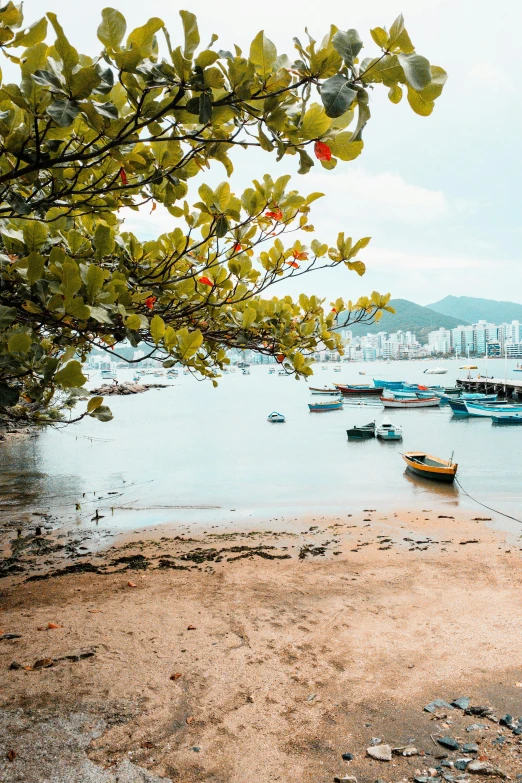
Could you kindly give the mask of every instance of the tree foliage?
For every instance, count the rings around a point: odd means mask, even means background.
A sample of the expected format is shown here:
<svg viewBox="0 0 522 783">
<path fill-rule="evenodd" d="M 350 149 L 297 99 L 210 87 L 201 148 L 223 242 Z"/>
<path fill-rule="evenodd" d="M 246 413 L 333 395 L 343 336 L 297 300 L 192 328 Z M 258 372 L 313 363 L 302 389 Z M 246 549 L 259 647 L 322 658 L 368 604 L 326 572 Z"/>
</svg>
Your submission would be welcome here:
<svg viewBox="0 0 522 783">
<path fill-rule="evenodd" d="M 52 12 L 26 28 L 20 6 L 10 1 L 0 11 L 0 42 L 4 55 L 21 70 L 19 83 L 1 83 L 0 101 L 0 409 L 13 416 L 49 420 L 81 395 L 85 380 L 80 364 L 95 345 L 118 355 L 117 345 L 125 338 L 168 367 L 177 361 L 213 380 L 227 361 L 226 348 L 247 348 L 276 356 L 298 376 L 310 375 L 310 354 L 319 347 L 341 347 L 334 328 L 341 312 L 353 322 L 378 318 L 388 307 L 389 295 L 373 294 L 353 302 L 340 299 L 327 305 L 315 296 L 267 298 L 262 294 L 276 282 L 340 264 L 363 275 L 365 266 L 357 257 L 370 238 L 353 240 L 340 233 L 335 246 L 311 238 L 310 207 L 322 194 L 303 195 L 289 186 L 289 177 L 262 177 L 240 194 L 232 192 L 227 178 L 216 189 L 201 181 L 189 204 L 189 184 L 214 164 L 221 164 L 228 179 L 233 174 L 233 147 L 258 147 L 277 156 L 295 155 L 301 175 L 318 162 L 327 171 L 362 154 L 364 128 L 370 117 L 370 90 L 383 84 L 393 104 L 400 101 L 405 90 L 410 107 L 421 116 L 430 114 L 447 78 L 445 72 L 415 52 L 401 16 L 390 27 L 371 30 L 376 55 L 361 59 L 363 43 L 356 31 L 332 28 L 322 41 L 294 39 L 297 59 L 282 55 L 261 30 L 246 52 L 216 50 L 217 35 L 202 48 L 195 15 L 181 10 L 184 44 L 174 44 L 161 19 L 154 17 L 129 33 L 122 13 L 106 7 L 97 33 L 102 48 L 93 57 L 78 53 Z M 125 229 L 124 216 L 141 208 L 154 210 L 159 203 L 172 217 L 172 229 L 151 241 L 141 241 Z M 93 399 L 82 414 L 106 420 L 109 415 L 100 397 Z"/>
</svg>

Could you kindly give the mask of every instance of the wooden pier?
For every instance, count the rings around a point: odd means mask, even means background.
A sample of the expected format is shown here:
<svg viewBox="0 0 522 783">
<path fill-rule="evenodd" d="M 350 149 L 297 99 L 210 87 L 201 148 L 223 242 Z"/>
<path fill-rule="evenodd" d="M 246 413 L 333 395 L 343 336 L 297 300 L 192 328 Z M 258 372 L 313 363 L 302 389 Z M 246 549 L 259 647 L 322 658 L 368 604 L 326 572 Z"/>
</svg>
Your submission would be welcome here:
<svg viewBox="0 0 522 783">
<path fill-rule="evenodd" d="M 456 385 L 470 392 L 496 393 L 501 397 L 509 399 L 522 400 L 522 381 L 507 380 L 490 377 L 457 379 Z"/>
</svg>

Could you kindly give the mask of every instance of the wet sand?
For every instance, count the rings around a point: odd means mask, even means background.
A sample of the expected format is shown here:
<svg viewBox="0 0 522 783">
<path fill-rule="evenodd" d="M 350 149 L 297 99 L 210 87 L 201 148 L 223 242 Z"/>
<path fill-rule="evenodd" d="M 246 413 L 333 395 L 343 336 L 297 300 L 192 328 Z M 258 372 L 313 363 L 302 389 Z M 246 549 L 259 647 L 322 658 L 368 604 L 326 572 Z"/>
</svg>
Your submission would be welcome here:
<svg viewBox="0 0 522 783">
<path fill-rule="evenodd" d="M 354 774 L 359 782 L 410 780 L 440 766 L 445 751 L 450 761 L 463 756 L 444 750 L 436 740 L 447 734 L 461 743 L 477 742 L 480 750 L 470 756 L 498 766 L 514 779 L 522 770 L 522 739 L 493 720 L 464 715 L 460 709 L 426 713 L 422 707 L 433 700 L 470 696 L 472 705 L 490 705 L 498 719 L 506 713 L 522 717 L 522 661 L 520 655 L 522 557 L 520 539 L 491 531 L 476 513 L 448 519 L 448 511 L 378 513 L 378 509 L 341 519 L 305 519 L 272 533 L 250 531 L 193 535 L 163 529 L 118 540 L 111 549 L 68 560 L 63 550 L 48 553 L 43 569 L 13 573 L 0 582 L 0 629 L 22 638 L 0 640 L 1 780 L 10 781 L 101 780 L 126 759 L 160 777 L 182 782 L 249 783 L 254 780 L 316 783 Z M 397 748 L 413 743 L 420 755 L 377 762 L 366 755 L 373 738 Z M 73 721 L 86 747 L 59 745 L 54 716 Z M 68 753 L 67 776 L 59 777 L 59 757 Z M 479 723 L 484 727 L 467 732 L 466 726 Z M 353 753 L 354 760 L 343 761 L 342 753 Z"/>
</svg>

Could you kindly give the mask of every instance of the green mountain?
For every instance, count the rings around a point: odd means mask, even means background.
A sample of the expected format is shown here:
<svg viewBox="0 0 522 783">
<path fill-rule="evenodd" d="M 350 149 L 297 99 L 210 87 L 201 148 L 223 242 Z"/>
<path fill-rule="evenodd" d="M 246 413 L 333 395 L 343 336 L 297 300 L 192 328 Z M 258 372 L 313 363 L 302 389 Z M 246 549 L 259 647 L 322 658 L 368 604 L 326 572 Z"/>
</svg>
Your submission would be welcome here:
<svg viewBox="0 0 522 783">
<path fill-rule="evenodd" d="M 512 302 L 462 296 L 448 296 L 443 299 L 426 307 L 439 313 L 456 318 L 462 323 L 466 322 L 475 323 L 479 320 L 485 320 L 491 323 L 498 324 L 515 320 L 522 321 L 522 304 Z"/>
<path fill-rule="evenodd" d="M 392 299 L 389 304 L 397 310 L 395 315 L 385 312 L 380 321 L 372 324 L 360 324 L 348 325 L 354 336 L 363 336 L 369 333 L 403 331 L 413 331 L 421 343 L 427 342 L 427 333 L 442 327 L 451 329 L 466 322 L 461 319 L 445 315 L 405 299 Z"/>
</svg>

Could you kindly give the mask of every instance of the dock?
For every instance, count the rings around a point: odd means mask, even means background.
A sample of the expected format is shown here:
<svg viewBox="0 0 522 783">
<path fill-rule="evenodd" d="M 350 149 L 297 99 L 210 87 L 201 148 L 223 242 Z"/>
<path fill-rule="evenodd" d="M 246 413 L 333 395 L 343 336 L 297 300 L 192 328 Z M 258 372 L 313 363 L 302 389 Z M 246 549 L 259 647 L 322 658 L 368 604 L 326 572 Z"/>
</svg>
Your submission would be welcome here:
<svg viewBox="0 0 522 783">
<path fill-rule="evenodd" d="M 457 387 L 462 388 L 469 392 L 496 393 L 501 397 L 508 399 L 513 399 L 517 400 L 522 399 L 522 381 L 501 379 L 490 377 L 480 377 L 478 378 L 457 379 L 456 383 Z"/>
</svg>

